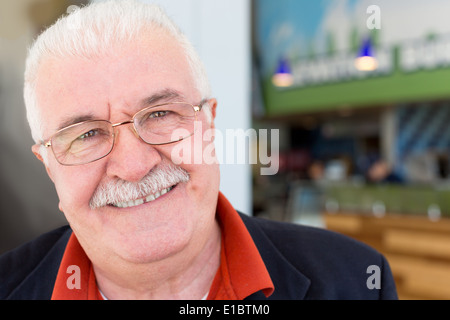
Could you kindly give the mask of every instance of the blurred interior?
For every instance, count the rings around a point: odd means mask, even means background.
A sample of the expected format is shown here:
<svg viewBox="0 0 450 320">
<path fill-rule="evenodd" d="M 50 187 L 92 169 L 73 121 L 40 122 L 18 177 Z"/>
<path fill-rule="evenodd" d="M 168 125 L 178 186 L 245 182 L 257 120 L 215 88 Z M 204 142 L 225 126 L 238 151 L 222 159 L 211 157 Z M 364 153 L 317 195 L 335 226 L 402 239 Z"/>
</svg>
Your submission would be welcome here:
<svg viewBox="0 0 450 320">
<path fill-rule="evenodd" d="M 253 30 L 254 61 L 259 77 L 256 97 L 263 101 L 264 109 L 254 105 L 254 121 L 259 127 L 280 128 L 280 173 L 274 176 L 254 175 L 254 214 L 272 219 L 312 225 L 340 232 L 365 242 L 383 252 L 390 262 L 401 299 L 450 299 L 450 291 L 450 92 L 446 76 L 450 75 L 449 37 L 450 27 L 441 21 L 439 12 L 445 12 L 449 4 L 436 1 L 427 2 L 385 1 L 284 1 L 256 0 Z M 369 59 L 375 63 L 363 71 L 358 58 Z M 280 82 L 277 73 L 284 75 Z"/>
</svg>

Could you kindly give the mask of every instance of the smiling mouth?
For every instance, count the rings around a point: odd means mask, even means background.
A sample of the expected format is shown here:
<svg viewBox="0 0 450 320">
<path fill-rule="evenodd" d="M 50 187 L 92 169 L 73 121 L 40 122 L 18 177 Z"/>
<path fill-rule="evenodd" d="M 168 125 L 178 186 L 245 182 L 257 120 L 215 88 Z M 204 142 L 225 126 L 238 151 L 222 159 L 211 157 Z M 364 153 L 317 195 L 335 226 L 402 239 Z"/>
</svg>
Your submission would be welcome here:
<svg viewBox="0 0 450 320">
<path fill-rule="evenodd" d="M 177 186 L 175 185 L 168 188 L 164 189 L 163 189 L 155 193 L 139 199 L 127 201 L 125 202 L 120 202 L 111 204 L 109 205 L 118 208 L 127 208 L 141 205 L 150 202 L 154 201 L 163 195 L 169 192 Z"/>
</svg>

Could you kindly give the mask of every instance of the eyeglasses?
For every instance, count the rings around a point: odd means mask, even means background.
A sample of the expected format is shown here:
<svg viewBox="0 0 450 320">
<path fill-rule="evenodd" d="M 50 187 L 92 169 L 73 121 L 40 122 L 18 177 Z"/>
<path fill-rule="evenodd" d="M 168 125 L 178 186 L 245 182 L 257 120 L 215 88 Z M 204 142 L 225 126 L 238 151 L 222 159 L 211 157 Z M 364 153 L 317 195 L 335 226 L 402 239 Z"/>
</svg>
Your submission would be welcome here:
<svg viewBox="0 0 450 320">
<path fill-rule="evenodd" d="M 200 112 L 207 100 L 203 100 L 199 105 L 193 105 L 182 102 L 172 102 L 148 107 L 136 113 L 131 120 L 114 124 L 106 120 L 90 120 L 71 125 L 58 131 L 48 140 L 40 143 L 47 148 L 51 147 L 53 153 L 56 159 L 61 165 L 72 166 L 90 163 L 101 159 L 107 156 L 113 150 L 115 139 L 115 128 L 127 124 L 133 124 L 134 132 L 146 143 L 150 145 L 162 145 L 174 143 L 185 139 L 193 135 L 198 112 Z"/>
</svg>

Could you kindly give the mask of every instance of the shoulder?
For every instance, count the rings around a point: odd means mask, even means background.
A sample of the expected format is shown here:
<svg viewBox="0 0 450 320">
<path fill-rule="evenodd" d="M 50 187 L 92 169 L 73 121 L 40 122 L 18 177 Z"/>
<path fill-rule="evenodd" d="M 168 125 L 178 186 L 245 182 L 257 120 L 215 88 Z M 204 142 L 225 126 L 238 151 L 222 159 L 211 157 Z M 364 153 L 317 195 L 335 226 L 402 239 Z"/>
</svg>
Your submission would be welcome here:
<svg viewBox="0 0 450 320">
<path fill-rule="evenodd" d="M 64 250 L 71 233 L 71 229 L 67 226 L 65 226 L 39 236 L 40 237 L 23 245 L 0 256 L 0 299 L 49 299 L 53 288 L 53 284 L 57 274 Z"/>
<path fill-rule="evenodd" d="M 323 257 L 329 252 L 334 257 L 348 252 L 354 255 L 356 249 L 358 253 L 370 255 L 380 255 L 377 251 L 365 244 L 342 234 L 321 228 L 285 222 L 274 221 L 266 219 L 242 216 L 243 220 L 252 236 L 255 236 L 257 241 L 262 237 L 269 241 L 283 252 L 288 253 L 292 251 L 296 254 L 317 254 Z M 318 249 L 327 249 L 324 251 L 318 251 Z"/>
<path fill-rule="evenodd" d="M 373 248 L 361 242 L 344 235 L 326 229 L 251 217 L 241 215 L 243 220 L 268 268 L 272 265 L 286 264 L 310 280 L 310 285 L 308 292 L 310 298 L 317 299 L 396 299 L 395 286 L 389 265 L 384 256 Z M 380 271 L 380 280 L 383 286 L 383 290 L 368 290 L 367 281 L 374 266 Z M 278 275 L 276 271 L 270 275 L 275 278 L 287 275 Z"/>
</svg>

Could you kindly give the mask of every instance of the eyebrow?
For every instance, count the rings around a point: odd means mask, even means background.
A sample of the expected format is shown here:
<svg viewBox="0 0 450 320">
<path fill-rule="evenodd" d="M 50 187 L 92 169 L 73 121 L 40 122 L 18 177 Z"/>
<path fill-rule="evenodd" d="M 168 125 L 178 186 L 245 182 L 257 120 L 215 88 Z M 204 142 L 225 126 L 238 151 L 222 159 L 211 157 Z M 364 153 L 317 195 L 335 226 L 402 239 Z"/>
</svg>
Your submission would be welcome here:
<svg viewBox="0 0 450 320">
<path fill-rule="evenodd" d="M 140 106 L 142 108 L 160 103 L 172 101 L 177 100 L 183 100 L 184 102 L 184 95 L 179 92 L 179 91 L 172 89 L 165 89 L 161 91 L 156 93 L 151 96 L 146 98 L 141 101 Z M 182 101 L 177 101 L 180 102 Z"/>
<path fill-rule="evenodd" d="M 141 100 L 139 104 L 140 109 L 157 104 L 177 100 L 183 100 L 185 96 L 178 91 L 173 89 L 165 89 Z M 70 116 L 63 119 L 56 130 L 58 131 L 72 125 L 86 121 L 95 120 L 100 120 L 92 114 L 86 114 L 84 115 Z"/>
<path fill-rule="evenodd" d="M 86 121 L 95 120 L 95 119 L 94 115 L 90 114 L 85 114 L 87 115 L 82 115 L 65 118 L 60 124 L 57 129 L 57 131 L 61 130 L 71 125 L 72 125 Z"/>
</svg>

